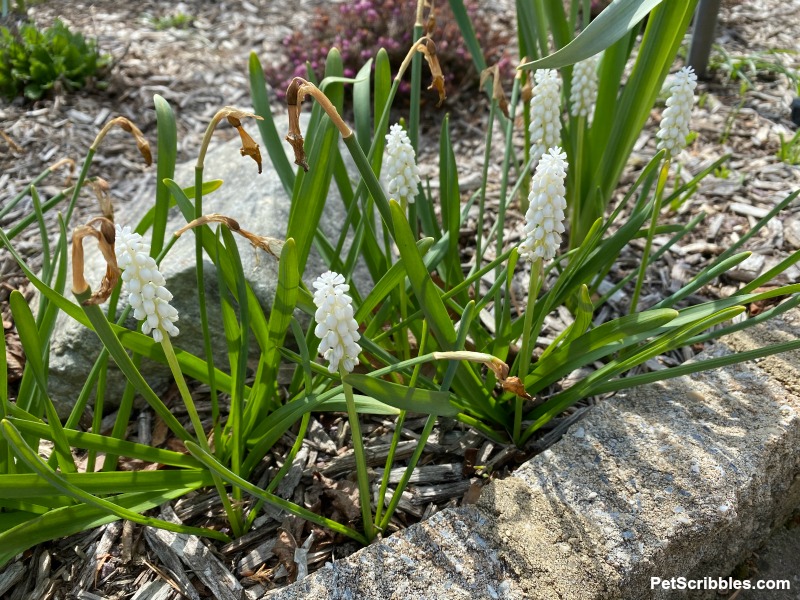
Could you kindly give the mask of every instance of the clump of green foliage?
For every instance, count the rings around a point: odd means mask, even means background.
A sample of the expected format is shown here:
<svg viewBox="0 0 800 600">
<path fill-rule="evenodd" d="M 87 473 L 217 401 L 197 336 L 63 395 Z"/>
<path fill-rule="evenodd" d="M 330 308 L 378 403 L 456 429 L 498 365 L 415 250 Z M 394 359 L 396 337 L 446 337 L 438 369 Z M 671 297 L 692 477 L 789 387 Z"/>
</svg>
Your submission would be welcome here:
<svg viewBox="0 0 800 600">
<path fill-rule="evenodd" d="M 68 91 L 84 88 L 88 79 L 94 76 L 108 64 L 109 57 L 100 54 L 94 41 L 85 39 L 81 33 L 74 33 L 57 18 L 52 27 L 40 31 L 34 24 L 23 24 L 16 33 L 5 27 L 0 28 L 0 95 L 10 100 L 21 95 L 31 100 L 38 100 L 59 81 Z"/>
<path fill-rule="evenodd" d="M 181 12 L 176 14 L 160 17 L 151 17 L 150 20 L 155 29 L 160 31 L 170 29 L 186 29 L 192 26 L 194 20 L 194 16 Z"/>
</svg>

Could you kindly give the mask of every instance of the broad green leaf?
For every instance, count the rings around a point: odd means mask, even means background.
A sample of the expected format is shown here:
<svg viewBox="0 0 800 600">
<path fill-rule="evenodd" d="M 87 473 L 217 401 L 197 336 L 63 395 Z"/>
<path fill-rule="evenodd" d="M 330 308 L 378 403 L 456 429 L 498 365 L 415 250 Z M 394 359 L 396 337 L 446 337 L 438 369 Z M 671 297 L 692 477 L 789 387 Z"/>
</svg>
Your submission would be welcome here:
<svg viewBox="0 0 800 600">
<path fill-rule="evenodd" d="M 370 75 L 372 67 L 372 59 L 369 59 L 359 71 L 356 77 L 356 81 L 353 85 L 353 106 L 356 134 L 358 142 L 364 151 L 368 153 L 371 142 L 372 119 L 371 110 L 370 85 Z"/>
<path fill-rule="evenodd" d="M 318 130 L 314 127 L 313 122 L 309 125 L 309 133 L 306 145 L 308 157 L 309 173 L 299 173 L 294 186 L 286 237 L 292 237 L 297 245 L 299 271 L 304 271 L 310 250 L 329 191 L 333 173 L 334 157 L 334 150 L 339 138 L 339 132 L 327 116 L 323 116 Z M 326 69 L 326 76 L 341 76 L 343 69 L 341 59 L 337 50 L 333 49 L 329 54 Z M 330 86 L 326 94 L 334 105 L 341 105 L 343 97 L 343 87 L 338 83 Z M 310 132 L 315 132 L 312 139 Z"/>
<path fill-rule="evenodd" d="M 345 382 L 368 395 L 384 403 L 399 409 L 413 412 L 452 417 L 459 413 L 459 409 L 450 403 L 448 392 L 433 391 L 420 388 L 413 388 L 389 382 L 379 378 L 351 373 L 345 377 Z"/>
<path fill-rule="evenodd" d="M 449 0 L 450 6 L 463 38 L 473 60 L 477 73 L 483 72 L 488 67 L 485 59 L 463 0 Z M 492 83 L 490 79 L 488 85 L 491 87 Z"/>
<path fill-rule="evenodd" d="M 397 287 L 406 275 L 404 263 L 402 258 L 394 263 L 384 275 L 376 284 L 358 308 L 354 317 L 358 323 L 363 323 L 366 318 L 378 305 L 385 298 Z M 420 256 L 424 256 L 433 244 L 434 240 L 431 238 L 424 238 L 417 242 L 417 246 Z"/>
<path fill-rule="evenodd" d="M 564 47 L 544 58 L 523 64 L 519 68 L 530 69 L 560 68 L 586 59 L 604 50 L 620 39 L 663 0 L 613 0 L 579 35 Z"/>
<path fill-rule="evenodd" d="M 388 54 L 385 49 L 381 48 L 376 55 L 374 77 L 374 138 L 369 149 L 373 171 L 376 175 L 380 175 L 385 143 L 385 132 L 380 129 L 381 116 L 387 107 L 392 86 L 391 69 Z"/>
<path fill-rule="evenodd" d="M 456 335 L 453 323 L 449 316 L 439 293 L 423 261 L 408 223 L 399 204 L 392 200 L 390 203 L 395 230 L 396 242 L 412 287 L 422 310 L 428 320 L 431 330 L 441 346 L 447 350 L 453 349 L 456 339 Z"/>
<path fill-rule="evenodd" d="M 525 381 L 525 387 L 532 395 L 582 366 L 588 364 L 617 350 L 613 343 L 636 334 L 652 332 L 656 336 L 659 327 L 678 317 L 678 312 L 671 309 L 660 309 L 626 316 L 606 323 L 561 346 L 544 359 L 537 362 Z"/>
<path fill-rule="evenodd" d="M 458 245 L 459 239 L 460 215 L 460 196 L 456 161 L 450 138 L 449 116 L 445 115 L 440 132 L 439 178 L 440 186 L 440 202 L 442 217 L 442 232 L 448 234 L 448 242 L 446 266 L 447 270 L 447 283 L 451 286 L 459 284 L 463 279 Z"/>
</svg>

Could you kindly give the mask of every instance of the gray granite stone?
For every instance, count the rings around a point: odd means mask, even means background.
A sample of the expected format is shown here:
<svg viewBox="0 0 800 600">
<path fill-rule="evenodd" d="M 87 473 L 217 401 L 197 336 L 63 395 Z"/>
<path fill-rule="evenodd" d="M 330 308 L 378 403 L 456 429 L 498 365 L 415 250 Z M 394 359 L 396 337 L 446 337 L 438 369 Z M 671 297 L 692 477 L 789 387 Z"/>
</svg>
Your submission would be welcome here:
<svg viewBox="0 0 800 600">
<path fill-rule="evenodd" d="M 220 213 L 236 219 L 244 229 L 263 236 L 284 239 L 291 203 L 264 151 L 264 172 L 259 175 L 253 160 L 239 156 L 240 140 L 236 137 L 209 150 L 205 161 L 204 180 L 220 179 L 225 182 L 218 190 L 203 198 L 203 213 Z M 72 407 L 101 347 L 95 334 L 61 313 L 52 337 L 49 391 L 61 415 L 66 415 Z M 203 349 L 195 268 L 195 237 L 190 231 L 179 239 L 161 265 L 169 289 L 174 295 L 173 305 L 178 309 L 180 335 L 173 340 L 174 345 L 201 356 Z M 242 238 L 236 235 L 245 275 L 267 313 L 274 296 L 277 279 L 277 261 Z M 227 370 L 227 355 L 220 313 L 216 274 L 212 262 L 206 257 L 204 264 L 207 305 L 214 346 L 216 366 Z M 339 236 L 345 215 L 336 186 L 333 182 L 320 223 L 323 234 L 335 243 Z M 117 224 L 134 226 L 153 204 L 154 192 L 152 187 L 139 197 L 118 207 L 115 216 Z M 145 359 L 142 371 L 156 392 L 163 392 L 172 379 L 166 367 Z M 86 275 L 94 289 L 105 269 L 102 258 L 91 240 L 86 240 Z M 308 284 L 328 268 L 312 247 L 303 280 Z M 123 376 L 112 365 L 107 403 L 117 405 L 124 383 Z M 177 166 L 174 180 L 183 187 L 193 185 L 195 160 Z M 170 212 L 166 230 L 168 237 L 187 223 L 176 206 Z M 357 272 L 357 288 L 369 291 L 370 279 L 364 269 Z M 285 117 L 275 117 L 278 131 L 289 130 Z M 356 173 L 355 168 L 349 165 L 350 173 Z M 149 176 L 155 178 L 154 169 Z M 285 148 L 289 157 L 290 147 Z"/>
</svg>

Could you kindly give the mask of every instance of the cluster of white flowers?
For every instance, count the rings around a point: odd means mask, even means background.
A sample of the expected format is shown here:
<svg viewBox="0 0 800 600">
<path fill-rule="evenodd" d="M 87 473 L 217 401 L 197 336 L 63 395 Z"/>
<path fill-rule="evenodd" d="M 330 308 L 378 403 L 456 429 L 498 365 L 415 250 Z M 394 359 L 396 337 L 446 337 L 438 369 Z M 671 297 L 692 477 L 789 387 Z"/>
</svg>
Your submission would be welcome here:
<svg viewBox="0 0 800 600">
<path fill-rule="evenodd" d="M 524 230 L 526 236 L 519 248 L 521 257 L 530 261 L 537 259 L 548 260 L 554 258 L 560 246 L 561 234 L 565 231 L 564 222 L 566 205 L 564 181 L 567 167 L 566 155 L 560 147 L 554 147 L 542 156 L 531 181 L 531 191 L 529 195 L 529 207 L 526 213 L 526 222 Z"/>
<path fill-rule="evenodd" d="M 572 85 L 570 96 L 571 114 L 577 117 L 588 117 L 592 114 L 596 100 L 598 91 L 598 82 L 597 67 L 600 55 L 598 54 L 575 64 L 573 68 Z"/>
<path fill-rule="evenodd" d="M 419 169 L 416 162 L 414 149 L 406 132 L 400 124 L 393 124 L 386 136 L 386 152 L 387 160 L 385 166 L 385 174 L 388 180 L 388 193 L 398 200 L 413 203 L 418 192 L 418 186 L 420 182 Z"/>
<path fill-rule="evenodd" d="M 315 316 L 317 325 L 314 333 L 320 339 L 319 352 L 329 363 L 328 369 L 332 374 L 338 371 L 340 363 L 345 371 L 350 372 L 359 363 L 358 356 L 362 350 L 357 342 L 360 338 L 357 321 L 353 318 L 354 314 L 351 297 L 345 293 L 350 290 L 341 274 L 329 271 L 319 276 L 312 286 L 316 289 L 314 293 L 314 303 L 318 307 Z"/>
<path fill-rule="evenodd" d="M 535 160 L 539 159 L 547 150 L 559 144 L 561 124 L 560 120 L 561 106 L 560 80 L 557 71 L 551 69 L 537 70 L 534 76 L 536 84 L 532 90 L 532 98 L 530 102 L 531 118 L 529 129 L 531 137 L 531 153 Z"/>
<path fill-rule="evenodd" d="M 667 106 L 663 113 L 659 131 L 657 135 L 659 141 L 657 146 L 659 150 L 665 148 L 670 154 L 675 155 L 686 146 L 686 139 L 689 133 L 689 127 L 694 100 L 694 93 L 697 83 L 697 77 L 692 67 L 684 67 L 674 76 L 670 91 L 670 95 L 666 102 Z"/>
<path fill-rule="evenodd" d="M 164 333 L 174 337 L 180 332 L 175 325 L 178 319 L 178 311 L 169 303 L 173 296 L 165 287 L 165 280 L 154 260 L 149 254 L 150 246 L 144 242 L 140 234 L 132 232 L 130 227 L 121 227 L 117 224 L 116 229 L 115 249 L 118 265 L 122 272 L 121 276 L 128 294 L 128 302 L 134 310 L 134 318 L 143 321 L 142 330 L 144 334 L 152 334 L 154 340 L 161 343 Z"/>
</svg>

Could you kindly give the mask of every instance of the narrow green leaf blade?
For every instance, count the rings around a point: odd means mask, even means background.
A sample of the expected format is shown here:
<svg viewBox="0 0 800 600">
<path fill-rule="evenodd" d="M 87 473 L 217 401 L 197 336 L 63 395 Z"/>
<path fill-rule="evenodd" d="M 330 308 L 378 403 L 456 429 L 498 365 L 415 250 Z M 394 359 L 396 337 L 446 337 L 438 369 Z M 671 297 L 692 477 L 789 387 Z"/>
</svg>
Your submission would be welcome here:
<svg viewBox="0 0 800 600">
<path fill-rule="evenodd" d="M 450 393 L 419 388 L 414 388 L 389 382 L 379 378 L 356 374 L 349 374 L 344 379 L 347 384 L 384 403 L 399 409 L 414 412 L 453 417 L 459 413 L 459 409 L 449 402 Z"/>
<path fill-rule="evenodd" d="M 295 173 L 285 153 L 283 142 L 277 131 L 270 108 L 263 69 L 256 53 L 252 51 L 249 58 L 249 73 L 251 94 L 255 113 L 264 119 L 257 122 L 261 137 L 271 161 L 287 194 L 291 197 L 295 181 Z"/>
<path fill-rule="evenodd" d="M 174 114 L 170 105 L 164 98 L 156 94 L 154 100 L 157 122 L 157 166 L 156 193 L 153 228 L 151 238 L 151 256 L 157 257 L 163 248 L 170 198 L 170 194 L 164 183 L 164 179 L 173 179 L 177 154 L 177 128 Z"/>
</svg>

